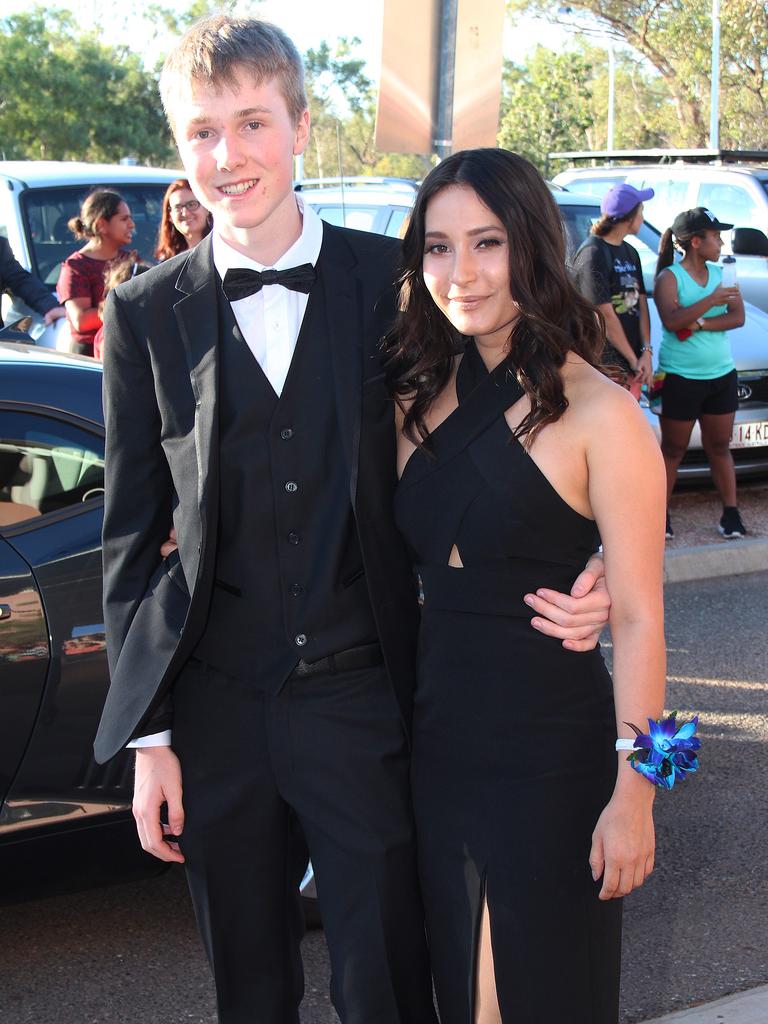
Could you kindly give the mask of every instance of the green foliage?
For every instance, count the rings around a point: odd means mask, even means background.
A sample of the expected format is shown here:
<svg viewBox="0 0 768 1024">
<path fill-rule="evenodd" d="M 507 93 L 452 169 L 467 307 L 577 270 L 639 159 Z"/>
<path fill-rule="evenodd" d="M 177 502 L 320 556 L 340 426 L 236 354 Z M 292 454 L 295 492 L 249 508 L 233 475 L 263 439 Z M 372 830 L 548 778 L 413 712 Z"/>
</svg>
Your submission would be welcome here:
<svg viewBox="0 0 768 1024">
<path fill-rule="evenodd" d="M 126 47 L 107 47 L 91 35 L 80 32 L 70 13 L 39 8 L 0 20 L 0 148 L 7 159 L 77 159 L 113 162 L 128 154 L 148 163 L 162 164 L 172 160 L 173 151 L 159 102 L 155 77 L 144 69 L 138 57 Z"/>
<path fill-rule="evenodd" d="M 634 80 L 636 117 L 623 145 L 632 149 L 657 144 L 673 147 L 705 147 L 708 143 L 711 75 L 711 0 L 568 0 L 573 14 L 558 14 L 558 5 L 548 0 L 507 0 L 507 8 L 513 14 L 525 14 L 571 26 L 575 33 L 581 28 L 593 36 L 602 32 L 646 60 L 658 75 L 655 82 L 645 73 Z M 768 5 L 760 0 L 721 0 L 720 145 L 724 148 L 765 148 L 768 144 L 768 131 L 765 120 L 768 104 Z"/>
<path fill-rule="evenodd" d="M 72 159 L 113 162 L 128 154 L 147 164 L 175 165 L 178 159 L 162 112 L 157 89 L 158 68 L 149 71 L 127 46 L 106 46 L 96 34 L 83 31 L 68 11 L 35 7 L 28 12 L 0 19 L 0 154 L 8 159 Z M 340 38 L 333 47 L 326 42 L 307 52 L 305 60 L 313 132 L 305 159 L 306 176 L 325 176 L 370 174 L 422 178 L 433 164 L 432 158 L 379 152 L 375 146 L 376 87 L 365 72 L 365 65 L 358 53 L 359 39 Z M 252 0 L 192 0 L 181 13 L 160 3 L 149 3 L 142 13 L 148 39 L 181 34 L 194 20 L 216 11 L 253 12 Z M 104 0 L 104 18 L 126 18 L 117 0 Z"/>
<path fill-rule="evenodd" d="M 192 0 L 186 10 L 180 12 L 158 3 L 152 3 L 148 4 L 144 15 L 146 20 L 155 24 L 176 35 L 180 35 L 196 21 L 211 14 L 222 13 L 237 13 L 238 0 Z M 249 7 L 254 7 L 252 2 Z"/>
<path fill-rule="evenodd" d="M 304 170 L 307 177 L 324 177 L 368 175 L 396 176 L 421 179 L 432 165 L 432 160 L 405 154 L 383 154 L 375 148 L 376 87 L 366 74 L 364 61 L 355 54 L 361 40 L 342 37 L 333 48 L 324 40 L 317 49 L 310 49 L 304 56 L 312 127 L 310 141 L 305 156 Z"/>
<path fill-rule="evenodd" d="M 523 68 L 508 64 L 506 69 L 502 119 L 498 139 L 500 145 L 527 157 L 546 174 L 546 156 L 549 151 L 586 146 L 586 134 L 592 123 L 591 103 L 593 97 L 592 66 L 587 58 L 579 54 L 559 55 L 539 45 Z"/>
</svg>

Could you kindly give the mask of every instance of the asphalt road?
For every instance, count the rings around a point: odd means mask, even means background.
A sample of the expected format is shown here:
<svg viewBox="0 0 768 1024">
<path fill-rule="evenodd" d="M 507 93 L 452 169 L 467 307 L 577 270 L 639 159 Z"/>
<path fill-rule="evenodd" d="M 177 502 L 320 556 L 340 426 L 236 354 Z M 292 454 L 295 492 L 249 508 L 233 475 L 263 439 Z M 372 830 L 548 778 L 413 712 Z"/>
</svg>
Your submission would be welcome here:
<svg viewBox="0 0 768 1024">
<path fill-rule="evenodd" d="M 658 867 L 645 888 L 626 900 L 622 1024 L 628 1024 L 768 981 L 768 870 L 766 860 L 768 826 L 765 772 L 768 750 L 768 646 L 766 642 L 767 573 L 673 585 L 666 592 L 670 682 L 668 707 L 702 714 L 703 766 L 699 774 L 657 801 Z M 198 943 L 183 877 L 174 871 L 158 878 L 0 909 L 0 1022 L 8 1024 L 215 1024 L 210 980 Z M 327 999 L 328 967 L 322 932 L 314 932 L 305 939 L 306 989 L 301 1024 L 331 1024 L 337 1019 Z"/>
</svg>

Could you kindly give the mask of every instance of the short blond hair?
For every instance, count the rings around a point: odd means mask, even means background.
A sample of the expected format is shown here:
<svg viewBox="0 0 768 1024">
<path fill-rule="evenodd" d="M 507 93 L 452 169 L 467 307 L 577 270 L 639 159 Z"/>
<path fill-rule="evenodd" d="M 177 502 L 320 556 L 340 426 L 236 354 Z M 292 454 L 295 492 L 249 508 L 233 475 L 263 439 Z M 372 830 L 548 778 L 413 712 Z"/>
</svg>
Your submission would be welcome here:
<svg viewBox="0 0 768 1024">
<path fill-rule="evenodd" d="M 273 79 L 278 80 L 292 120 L 297 125 L 308 104 L 305 88 L 303 62 L 295 45 L 281 29 L 269 22 L 256 18 L 236 18 L 221 13 L 201 19 L 191 26 L 165 60 L 160 77 L 160 95 L 166 115 L 173 130 L 172 105 L 178 82 L 199 83 L 215 88 L 236 83 L 239 69 L 245 69 L 257 84 Z"/>
</svg>

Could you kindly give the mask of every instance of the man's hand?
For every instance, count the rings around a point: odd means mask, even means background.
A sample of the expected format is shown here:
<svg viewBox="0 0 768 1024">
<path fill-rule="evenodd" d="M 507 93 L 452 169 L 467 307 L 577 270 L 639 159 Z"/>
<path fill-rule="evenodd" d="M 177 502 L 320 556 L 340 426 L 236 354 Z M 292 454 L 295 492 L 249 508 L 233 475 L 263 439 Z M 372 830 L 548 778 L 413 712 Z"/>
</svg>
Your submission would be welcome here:
<svg viewBox="0 0 768 1024">
<path fill-rule="evenodd" d="M 608 620 L 611 602 L 605 581 L 603 560 L 601 555 L 595 553 L 589 560 L 585 568 L 575 581 L 569 595 L 546 589 L 540 589 L 534 594 L 526 594 L 524 600 L 537 613 L 537 617 L 531 620 L 531 625 L 540 632 L 548 636 L 561 639 L 564 647 L 572 651 L 585 651 L 593 649 L 597 644 L 601 633 Z"/>
<path fill-rule="evenodd" d="M 56 306 L 51 309 L 44 315 L 43 319 L 45 326 L 49 326 L 56 320 L 66 317 L 66 311 L 63 306 Z"/>
<path fill-rule="evenodd" d="M 184 824 L 184 812 L 182 802 L 182 783 L 180 762 L 169 745 L 137 748 L 133 808 L 133 812 L 142 849 L 165 862 L 184 863 L 184 857 L 177 844 L 164 841 L 163 834 L 181 835 Z M 160 808 L 164 802 L 168 808 L 168 826 L 160 823 Z"/>
<path fill-rule="evenodd" d="M 162 543 L 160 550 L 161 556 L 164 558 L 168 557 L 173 551 L 177 550 L 178 545 L 177 542 L 177 536 L 175 528 L 171 528 L 168 538 Z"/>
</svg>

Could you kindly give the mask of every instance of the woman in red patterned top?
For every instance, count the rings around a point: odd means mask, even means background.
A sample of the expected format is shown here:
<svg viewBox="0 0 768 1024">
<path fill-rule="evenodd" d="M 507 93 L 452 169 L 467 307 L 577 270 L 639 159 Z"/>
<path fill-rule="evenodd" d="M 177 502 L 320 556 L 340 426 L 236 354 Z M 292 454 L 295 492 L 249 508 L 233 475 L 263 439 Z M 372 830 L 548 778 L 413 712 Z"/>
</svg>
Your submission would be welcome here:
<svg viewBox="0 0 768 1024">
<path fill-rule="evenodd" d="M 96 190 L 86 197 L 79 215 L 69 220 L 69 227 L 75 236 L 86 240 L 86 244 L 63 261 L 57 288 L 59 299 L 65 307 L 70 326 L 71 340 L 70 351 L 93 356 L 93 339 L 101 323 L 99 308 L 104 293 L 104 275 L 117 259 L 126 258 L 129 254 L 123 247 L 130 244 L 135 227 L 130 210 L 121 196 L 112 190 Z"/>
</svg>

